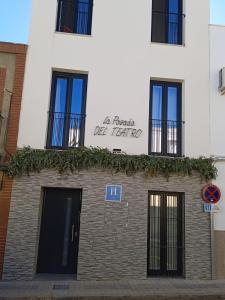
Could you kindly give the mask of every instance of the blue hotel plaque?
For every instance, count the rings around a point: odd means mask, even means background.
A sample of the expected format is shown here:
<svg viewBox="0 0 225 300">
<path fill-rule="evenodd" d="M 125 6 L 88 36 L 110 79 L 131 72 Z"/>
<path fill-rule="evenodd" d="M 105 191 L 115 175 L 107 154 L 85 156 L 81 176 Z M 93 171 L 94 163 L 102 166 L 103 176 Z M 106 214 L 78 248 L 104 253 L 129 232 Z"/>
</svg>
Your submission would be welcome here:
<svg viewBox="0 0 225 300">
<path fill-rule="evenodd" d="M 106 186 L 105 201 L 116 202 L 121 202 L 122 198 L 122 185 L 108 185 Z"/>
</svg>

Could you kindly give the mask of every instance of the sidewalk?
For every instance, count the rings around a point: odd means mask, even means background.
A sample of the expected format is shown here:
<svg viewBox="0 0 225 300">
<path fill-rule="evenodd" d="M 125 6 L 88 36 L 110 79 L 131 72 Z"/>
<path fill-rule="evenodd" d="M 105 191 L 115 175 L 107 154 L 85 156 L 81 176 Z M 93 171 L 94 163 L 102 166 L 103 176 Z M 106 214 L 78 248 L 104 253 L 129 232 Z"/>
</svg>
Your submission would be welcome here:
<svg viewBox="0 0 225 300">
<path fill-rule="evenodd" d="M 180 279 L 149 279 L 141 281 L 139 280 L 119 281 L 65 281 L 43 281 L 19 282 L 8 282 L 4 281 L 0 282 L 0 300 L 10 298 L 19 299 L 23 298 L 36 299 L 46 299 L 59 298 L 63 299 L 68 298 L 76 300 L 102 300 L 121 299 L 143 300 L 180 299 L 202 299 L 206 300 L 217 299 L 225 299 L 225 281 L 191 281 Z"/>
</svg>

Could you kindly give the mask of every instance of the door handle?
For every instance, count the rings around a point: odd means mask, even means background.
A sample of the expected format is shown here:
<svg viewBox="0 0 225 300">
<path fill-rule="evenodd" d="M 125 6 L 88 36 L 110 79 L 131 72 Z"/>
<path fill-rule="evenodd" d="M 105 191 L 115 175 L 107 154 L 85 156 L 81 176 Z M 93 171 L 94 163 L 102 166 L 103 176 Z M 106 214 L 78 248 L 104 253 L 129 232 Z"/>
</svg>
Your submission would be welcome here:
<svg viewBox="0 0 225 300">
<path fill-rule="evenodd" d="M 72 227 L 71 238 L 71 242 L 75 241 L 74 240 L 74 227 L 75 227 L 73 223 Z"/>
</svg>

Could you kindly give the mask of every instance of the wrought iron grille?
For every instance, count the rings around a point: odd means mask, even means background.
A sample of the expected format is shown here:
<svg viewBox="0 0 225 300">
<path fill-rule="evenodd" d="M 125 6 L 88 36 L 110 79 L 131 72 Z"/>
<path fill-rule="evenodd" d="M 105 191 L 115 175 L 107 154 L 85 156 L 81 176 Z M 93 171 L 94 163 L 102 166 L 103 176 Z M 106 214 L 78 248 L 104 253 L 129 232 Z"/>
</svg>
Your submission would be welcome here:
<svg viewBox="0 0 225 300">
<path fill-rule="evenodd" d="M 183 239 L 183 194 L 176 193 L 150 192 L 149 197 L 149 207 L 148 230 L 148 275 L 178 276 L 182 276 L 183 272 L 183 256 L 184 252 Z"/>
<path fill-rule="evenodd" d="M 49 148 L 66 148 L 83 146 L 84 142 L 85 115 L 81 114 L 70 113 L 70 114 L 58 112 L 49 112 L 49 116 L 48 143 L 47 144 Z"/>
<path fill-rule="evenodd" d="M 182 126 L 184 122 L 182 122 L 167 120 L 152 119 L 151 121 L 150 119 L 150 154 L 158 154 L 163 155 L 180 156 L 181 154 L 181 147 L 182 143 L 181 139 L 182 133 Z"/>
</svg>

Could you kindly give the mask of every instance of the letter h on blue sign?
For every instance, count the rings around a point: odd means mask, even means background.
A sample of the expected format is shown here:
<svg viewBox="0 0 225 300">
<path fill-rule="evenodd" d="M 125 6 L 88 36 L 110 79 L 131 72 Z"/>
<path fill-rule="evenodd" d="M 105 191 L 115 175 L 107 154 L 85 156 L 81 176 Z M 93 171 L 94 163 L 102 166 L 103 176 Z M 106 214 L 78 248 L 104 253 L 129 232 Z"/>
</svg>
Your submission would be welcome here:
<svg viewBox="0 0 225 300">
<path fill-rule="evenodd" d="M 107 185 L 106 188 L 105 200 L 108 201 L 117 202 L 121 202 L 122 194 L 122 186 L 120 185 Z"/>
</svg>

